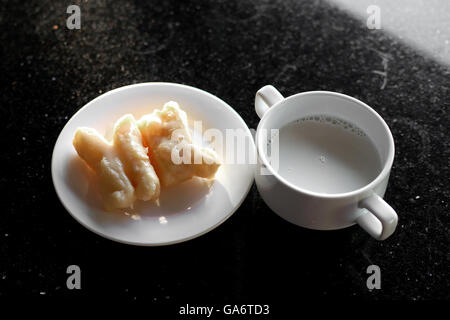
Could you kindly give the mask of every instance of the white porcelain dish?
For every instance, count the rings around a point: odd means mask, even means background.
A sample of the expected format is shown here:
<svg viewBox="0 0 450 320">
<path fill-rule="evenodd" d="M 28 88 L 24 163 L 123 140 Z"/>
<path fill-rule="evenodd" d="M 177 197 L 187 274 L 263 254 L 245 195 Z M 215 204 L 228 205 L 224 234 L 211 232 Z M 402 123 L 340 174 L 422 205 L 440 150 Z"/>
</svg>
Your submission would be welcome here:
<svg viewBox="0 0 450 320">
<path fill-rule="evenodd" d="M 204 129 L 215 128 L 225 134 L 225 129 L 242 129 L 251 141 L 248 147 L 251 154 L 256 152 L 251 133 L 246 124 L 234 109 L 214 95 L 192 87 L 171 83 L 142 83 L 119 88 L 101 95 L 84 106 L 68 121 L 57 139 L 52 156 L 52 178 L 57 195 L 68 212 L 80 223 L 88 229 L 106 238 L 127 244 L 149 246 L 166 245 L 185 241 L 199 236 L 215 228 L 231 216 L 243 202 L 253 182 L 254 176 L 254 166 L 250 164 L 223 164 L 217 173 L 215 181 L 210 187 L 199 179 L 194 179 L 173 188 L 162 190 L 159 207 L 154 203 L 137 201 L 134 210 L 111 212 L 106 212 L 102 209 L 101 200 L 93 188 L 93 175 L 77 155 L 72 143 L 73 136 L 77 127 L 83 126 L 92 127 L 109 137 L 114 123 L 122 114 L 131 113 L 137 118 L 157 108 L 161 108 L 166 101 L 176 100 L 187 113 L 191 120 L 202 120 Z"/>
</svg>

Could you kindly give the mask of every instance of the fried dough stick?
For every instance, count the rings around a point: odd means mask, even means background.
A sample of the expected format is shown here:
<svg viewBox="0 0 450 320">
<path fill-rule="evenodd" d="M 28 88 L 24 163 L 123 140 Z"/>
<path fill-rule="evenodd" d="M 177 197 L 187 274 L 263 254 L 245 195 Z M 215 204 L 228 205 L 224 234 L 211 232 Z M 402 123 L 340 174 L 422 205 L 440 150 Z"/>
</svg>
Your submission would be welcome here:
<svg viewBox="0 0 450 320">
<path fill-rule="evenodd" d="M 113 144 L 110 143 L 94 129 L 83 127 L 77 129 L 74 136 L 73 143 L 76 150 L 79 155 L 95 173 L 98 179 L 99 188 L 103 201 L 103 205 L 106 210 L 111 210 L 132 207 L 135 199 L 152 200 L 158 198 L 160 189 L 159 180 L 154 170 L 149 161 L 146 150 L 142 144 L 142 137 L 136 125 L 134 118 L 130 115 L 126 115 L 118 120 L 114 129 Z"/>
<path fill-rule="evenodd" d="M 197 176 L 203 178 L 212 179 L 220 166 L 220 161 L 217 155 L 213 150 L 192 144 L 192 139 L 187 122 L 187 115 L 179 106 L 176 102 L 170 101 L 164 105 L 162 110 L 155 110 L 150 114 L 144 115 L 137 123 L 143 137 L 145 145 L 149 148 L 151 160 L 163 186 L 169 186 L 174 185 Z M 181 158 L 188 160 L 181 163 L 177 163 L 173 161 L 173 153 L 177 154 Z M 197 161 L 195 161 L 195 155 L 197 155 Z"/>
</svg>

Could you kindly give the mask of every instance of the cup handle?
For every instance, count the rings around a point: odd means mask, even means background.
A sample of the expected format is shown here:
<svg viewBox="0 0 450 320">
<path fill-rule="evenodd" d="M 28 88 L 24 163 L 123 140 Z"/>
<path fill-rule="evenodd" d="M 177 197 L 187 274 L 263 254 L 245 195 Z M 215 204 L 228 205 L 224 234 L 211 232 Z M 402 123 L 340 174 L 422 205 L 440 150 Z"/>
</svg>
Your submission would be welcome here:
<svg viewBox="0 0 450 320">
<path fill-rule="evenodd" d="M 255 110 L 260 119 L 264 114 L 270 107 L 284 99 L 284 98 L 281 94 L 276 88 L 271 85 L 266 85 L 257 91 L 255 98 Z"/>
<path fill-rule="evenodd" d="M 378 240 L 384 240 L 390 236 L 394 231 L 397 225 L 398 217 L 394 209 L 377 194 L 374 194 L 364 199 L 359 202 L 359 207 L 367 209 L 368 211 L 357 218 L 356 221 L 359 225 L 362 228 L 374 238 Z"/>
</svg>

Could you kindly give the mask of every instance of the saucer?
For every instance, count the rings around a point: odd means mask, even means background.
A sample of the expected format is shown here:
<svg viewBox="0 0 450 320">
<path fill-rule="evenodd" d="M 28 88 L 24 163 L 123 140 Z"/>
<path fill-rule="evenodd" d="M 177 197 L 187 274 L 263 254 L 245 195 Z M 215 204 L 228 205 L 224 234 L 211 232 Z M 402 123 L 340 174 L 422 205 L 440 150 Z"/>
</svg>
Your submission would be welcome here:
<svg viewBox="0 0 450 320">
<path fill-rule="evenodd" d="M 189 240 L 211 231 L 225 221 L 239 208 L 249 191 L 254 179 L 254 165 L 250 163 L 238 164 L 223 162 L 213 181 L 195 178 L 170 188 L 162 188 L 159 203 L 136 201 L 134 208 L 109 212 L 103 210 L 101 200 L 95 188 L 96 181 L 93 173 L 78 156 L 72 144 L 73 135 L 77 127 L 93 127 L 110 139 L 114 122 L 126 113 L 131 113 L 137 119 L 157 108 L 161 109 L 165 102 L 172 100 L 178 102 L 180 106 L 188 115 L 190 122 L 201 119 L 203 130 L 213 128 L 219 130 L 225 138 L 227 129 L 237 129 L 244 133 L 246 140 L 250 141 L 247 146 L 249 154 L 257 154 L 251 133 L 244 121 L 233 108 L 215 96 L 202 90 L 185 85 L 170 83 L 143 83 L 123 87 L 110 91 L 94 99 L 79 110 L 67 123 L 57 139 L 52 156 L 52 178 L 57 195 L 68 212 L 80 223 L 88 229 L 108 239 L 132 245 L 153 246 L 173 244 Z M 226 149 L 225 145 L 219 153 L 223 161 L 226 156 Z"/>
</svg>

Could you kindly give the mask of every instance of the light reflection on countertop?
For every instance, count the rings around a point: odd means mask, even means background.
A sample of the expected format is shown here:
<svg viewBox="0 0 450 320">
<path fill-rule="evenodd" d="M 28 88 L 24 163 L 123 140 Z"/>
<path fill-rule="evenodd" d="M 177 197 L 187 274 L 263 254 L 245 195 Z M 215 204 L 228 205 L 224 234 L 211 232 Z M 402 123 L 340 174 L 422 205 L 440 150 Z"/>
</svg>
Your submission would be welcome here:
<svg viewBox="0 0 450 320">
<path fill-rule="evenodd" d="M 168 221 L 167 220 L 165 216 L 161 216 L 160 218 L 159 216 L 159 220 L 160 224 L 167 224 Z"/>
<path fill-rule="evenodd" d="M 369 15 L 367 8 L 372 5 L 377 5 L 380 9 L 381 30 L 372 30 L 372 32 L 382 32 L 386 31 L 397 38 L 401 41 L 439 62 L 450 66 L 450 1 L 443 0 L 359 0 L 326 0 L 330 3 L 358 18 L 365 24 Z"/>
</svg>

